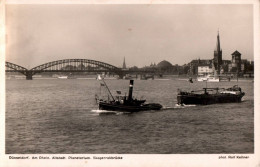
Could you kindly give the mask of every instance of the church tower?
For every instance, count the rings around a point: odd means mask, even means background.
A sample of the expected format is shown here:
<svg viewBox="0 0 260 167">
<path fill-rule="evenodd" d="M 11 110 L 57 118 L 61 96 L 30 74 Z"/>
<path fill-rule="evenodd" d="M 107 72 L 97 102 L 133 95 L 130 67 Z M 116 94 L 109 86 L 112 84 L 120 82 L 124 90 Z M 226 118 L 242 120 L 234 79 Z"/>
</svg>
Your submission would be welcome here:
<svg viewBox="0 0 260 167">
<path fill-rule="evenodd" d="M 121 68 L 126 69 L 125 57 L 124 56 L 123 67 Z"/>
<path fill-rule="evenodd" d="M 222 63 L 222 50 L 220 46 L 220 40 L 219 33 L 218 31 L 217 40 L 216 47 L 214 51 L 214 58 L 213 60 L 214 68 L 217 74 L 220 74 L 220 71 Z"/>
</svg>

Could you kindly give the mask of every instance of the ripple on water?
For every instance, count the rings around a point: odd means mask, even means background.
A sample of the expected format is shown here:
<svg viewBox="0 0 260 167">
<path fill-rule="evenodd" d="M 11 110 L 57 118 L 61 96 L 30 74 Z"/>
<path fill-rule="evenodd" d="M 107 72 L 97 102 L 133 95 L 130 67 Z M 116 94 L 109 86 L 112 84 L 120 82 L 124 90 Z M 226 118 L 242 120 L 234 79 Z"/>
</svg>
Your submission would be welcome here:
<svg viewBox="0 0 260 167">
<path fill-rule="evenodd" d="M 6 153 L 50 153 L 48 154 L 57 153 L 61 154 L 70 153 L 84 154 L 89 153 L 105 153 L 176 154 L 185 153 L 189 154 L 204 153 L 253 153 L 254 149 L 254 112 L 253 83 L 243 82 L 238 84 L 246 93 L 243 103 L 223 104 L 217 104 L 205 106 L 196 106 L 192 105 L 184 106 L 180 106 L 176 105 L 177 88 L 188 89 L 199 89 L 205 86 L 197 82 L 193 84 L 189 84 L 183 81 L 173 80 L 156 80 L 146 81 L 136 80 L 134 96 L 143 97 L 149 102 L 154 103 L 160 103 L 165 107 L 160 111 L 147 111 L 129 114 L 120 112 L 99 110 L 94 100 L 95 94 L 100 90 L 96 80 L 33 80 L 29 82 L 25 80 L 8 80 L 6 86 Z M 120 90 L 123 92 L 128 92 L 127 87 L 129 81 L 121 80 L 108 80 L 107 83 L 111 90 Z M 235 83 L 227 82 L 209 83 L 208 87 L 213 87 L 220 83 L 220 87 L 230 87 Z"/>
</svg>

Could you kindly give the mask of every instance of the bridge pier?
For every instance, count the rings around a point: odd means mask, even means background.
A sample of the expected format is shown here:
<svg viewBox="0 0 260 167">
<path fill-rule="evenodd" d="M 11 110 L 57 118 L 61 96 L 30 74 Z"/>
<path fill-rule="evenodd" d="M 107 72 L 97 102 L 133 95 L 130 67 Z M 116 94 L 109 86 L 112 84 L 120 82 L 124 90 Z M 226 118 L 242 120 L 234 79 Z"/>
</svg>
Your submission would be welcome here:
<svg viewBox="0 0 260 167">
<path fill-rule="evenodd" d="M 25 75 L 26 75 L 26 80 L 32 80 L 33 79 L 32 76 L 32 72 L 31 71 L 27 71 Z"/>
<path fill-rule="evenodd" d="M 125 75 L 121 74 L 119 75 L 119 79 L 123 79 Z"/>
</svg>

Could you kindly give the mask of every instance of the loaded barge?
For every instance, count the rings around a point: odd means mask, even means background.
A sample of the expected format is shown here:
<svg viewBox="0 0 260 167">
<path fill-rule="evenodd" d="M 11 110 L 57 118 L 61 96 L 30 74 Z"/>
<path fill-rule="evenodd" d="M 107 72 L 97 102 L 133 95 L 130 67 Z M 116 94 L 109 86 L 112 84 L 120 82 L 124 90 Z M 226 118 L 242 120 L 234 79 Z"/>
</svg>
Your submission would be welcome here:
<svg viewBox="0 0 260 167">
<path fill-rule="evenodd" d="M 189 92 L 185 91 L 179 91 L 177 95 L 177 100 L 178 104 L 196 104 L 205 105 L 217 103 L 234 103 L 241 102 L 242 97 L 246 94 L 241 90 L 241 88 L 237 86 L 239 85 L 234 85 L 233 87 L 225 89 L 226 88 L 203 88 L 203 90 L 198 90 Z"/>
</svg>

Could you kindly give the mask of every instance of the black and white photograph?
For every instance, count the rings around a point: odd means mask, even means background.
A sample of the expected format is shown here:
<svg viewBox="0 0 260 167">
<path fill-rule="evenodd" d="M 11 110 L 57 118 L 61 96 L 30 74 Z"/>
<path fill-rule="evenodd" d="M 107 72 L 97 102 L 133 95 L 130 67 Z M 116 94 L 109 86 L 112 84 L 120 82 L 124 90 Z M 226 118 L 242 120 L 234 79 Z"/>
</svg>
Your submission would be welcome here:
<svg viewBox="0 0 260 167">
<path fill-rule="evenodd" d="M 3 68 L 4 98 L 4 125 L 0 127 L 4 130 L 4 154 L 8 160 L 6 166 L 12 164 L 22 166 L 14 161 L 30 161 L 58 159 L 66 165 L 66 160 L 91 161 L 98 159 L 115 163 L 127 155 L 140 156 L 214 155 L 219 164 L 239 158 L 242 165 L 246 166 L 244 161 L 253 166 L 258 166 L 249 162 L 255 160 L 257 131 L 256 108 L 257 82 L 256 78 L 259 48 L 256 38 L 256 17 L 259 1 L 220 3 L 181 3 L 131 3 L 127 0 L 123 3 L 56 3 L 11 3 L 4 4 L 4 50 Z M 144 158 L 141 166 L 146 166 Z"/>
</svg>

